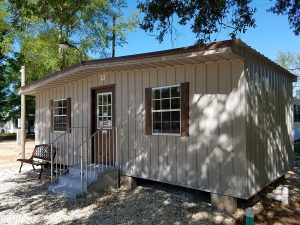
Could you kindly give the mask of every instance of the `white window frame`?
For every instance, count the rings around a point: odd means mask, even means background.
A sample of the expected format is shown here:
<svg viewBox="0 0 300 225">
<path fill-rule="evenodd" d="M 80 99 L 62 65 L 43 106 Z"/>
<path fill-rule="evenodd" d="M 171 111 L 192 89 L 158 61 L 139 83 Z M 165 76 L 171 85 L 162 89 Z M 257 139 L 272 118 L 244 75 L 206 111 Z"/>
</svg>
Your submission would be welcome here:
<svg viewBox="0 0 300 225">
<path fill-rule="evenodd" d="M 97 116 L 96 114 L 97 122 L 97 129 L 110 130 L 113 128 L 113 108 L 112 110 L 113 104 L 113 93 L 111 92 L 100 92 L 102 93 L 97 93 Z M 112 123 L 111 127 L 103 127 L 105 126 L 100 127 L 99 124 L 99 116 L 100 118 L 99 113 L 99 95 L 104 96 L 102 95 L 106 95 L 109 94 L 111 95 L 111 105 L 110 103 L 111 109 L 111 123 Z M 102 104 L 101 106 L 103 106 Z"/>
<path fill-rule="evenodd" d="M 52 108 L 53 118 L 52 124 L 53 128 L 53 132 L 65 132 L 67 131 L 68 115 L 67 110 L 68 112 L 68 107 L 67 105 L 64 107 L 54 107 L 54 102 L 65 101 L 66 101 L 66 105 L 67 103 L 67 99 L 66 98 L 64 99 L 57 99 L 53 100 L 53 104 Z M 54 121 L 55 121 L 55 117 L 61 117 L 64 116 L 66 117 L 66 130 L 63 131 L 59 130 L 55 130 Z M 66 110 L 66 114 L 60 115 L 55 115 L 55 109 L 57 109 L 58 108 L 65 108 Z"/>
<path fill-rule="evenodd" d="M 181 136 L 181 88 L 180 91 L 180 97 L 174 97 L 180 99 L 180 105 L 179 109 L 168 109 L 154 110 L 153 100 L 158 100 L 154 98 L 153 97 L 153 91 L 159 89 L 177 87 L 181 87 L 181 85 L 179 84 L 175 85 L 163 86 L 152 88 L 151 93 L 151 121 L 152 131 L 152 135 L 163 136 Z M 170 112 L 173 111 L 179 111 L 179 133 L 154 133 L 154 125 L 153 127 L 154 122 L 153 120 L 154 116 L 154 112 Z M 167 99 L 172 99 L 171 95 L 170 98 L 164 98 Z M 162 99 L 160 95 L 160 100 Z"/>
</svg>

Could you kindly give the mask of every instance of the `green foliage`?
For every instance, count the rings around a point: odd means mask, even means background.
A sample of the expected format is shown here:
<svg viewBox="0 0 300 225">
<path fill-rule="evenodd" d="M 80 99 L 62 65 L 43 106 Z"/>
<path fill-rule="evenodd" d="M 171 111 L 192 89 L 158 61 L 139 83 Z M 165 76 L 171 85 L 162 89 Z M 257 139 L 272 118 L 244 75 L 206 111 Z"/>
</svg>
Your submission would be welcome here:
<svg viewBox="0 0 300 225">
<path fill-rule="evenodd" d="M 126 37 L 125 33 L 135 28 L 137 23 L 137 16 L 134 15 L 126 19 L 122 13 L 122 9 L 126 7 L 125 0 L 119 0 L 50 0 L 46 1 L 42 0 L 8 0 L 9 4 L 8 8 L 11 13 L 12 23 L 17 29 L 25 31 L 27 37 L 35 37 L 50 31 L 57 36 L 53 40 L 56 45 L 60 42 L 67 40 L 73 43 L 79 44 L 81 51 L 85 53 L 91 53 L 98 54 L 99 57 L 105 57 L 109 55 L 106 51 L 111 47 L 113 29 L 118 31 L 117 42 L 120 45 L 126 42 Z M 61 69 L 69 65 L 65 62 L 66 56 L 62 54 L 60 56 Z M 113 28 L 112 23 L 114 17 L 122 18 L 122 21 Z"/>
<path fill-rule="evenodd" d="M 223 29 L 224 27 L 230 30 L 229 36 L 234 39 L 238 33 L 244 33 L 248 27 L 255 27 L 255 20 L 253 16 L 257 8 L 249 6 L 251 1 L 252 0 L 242 0 L 234 1 L 218 0 L 208 1 L 204 0 L 198 1 L 191 1 L 181 0 L 177 1 L 169 0 L 146 0 L 138 4 L 138 7 L 145 15 L 141 24 L 140 27 L 146 31 L 153 32 L 155 28 L 159 33 L 157 38 L 161 43 L 164 37 L 168 33 L 172 33 L 174 28 L 173 21 L 178 18 L 177 23 L 185 26 L 191 23 L 190 27 L 192 32 L 196 34 L 197 39 L 196 43 L 202 43 L 211 39 L 211 34 L 215 33 Z"/>
<path fill-rule="evenodd" d="M 16 93 L 16 89 L 20 86 L 20 75 L 19 71 L 22 65 L 25 65 L 26 75 L 26 84 L 42 78 L 52 73 L 79 62 L 79 52 L 73 49 L 59 49 L 59 43 L 63 41 L 68 41 L 78 46 L 82 55 L 84 60 L 90 59 L 89 53 L 103 57 L 110 55 L 107 51 L 110 49 L 112 41 L 112 31 L 116 34 L 117 46 L 126 43 L 126 32 L 133 30 L 136 26 L 137 22 L 137 15 L 125 19 L 121 11 L 126 5 L 124 0 L 23 0 L 4 0 L 0 2 L 0 83 L 0 120 L 4 121 L 17 116 L 20 110 L 20 96 Z M 26 110 L 27 114 L 34 114 L 34 98 L 26 96 Z M 113 27 L 113 18 L 117 18 L 117 23 Z"/>
<path fill-rule="evenodd" d="M 140 26 L 142 29 L 151 33 L 158 32 L 157 38 L 159 42 L 162 42 L 166 34 L 170 34 L 172 36 L 175 30 L 174 25 L 176 21 L 179 25 L 190 26 L 192 32 L 196 34 L 196 44 L 204 43 L 211 40 L 211 35 L 226 29 L 225 31 L 229 31 L 228 35 L 233 39 L 235 39 L 239 33 L 245 33 L 248 28 L 255 27 L 255 18 L 256 7 L 254 7 L 251 0 L 200 0 L 196 1 L 178 0 L 146 0 L 139 2 L 138 7 L 144 15 Z M 294 0 L 275 0 L 275 5 L 267 11 L 278 14 L 287 14 L 291 27 L 294 31 L 295 35 L 299 35 L 300 31 L 300 1 Z"/>
</svg>

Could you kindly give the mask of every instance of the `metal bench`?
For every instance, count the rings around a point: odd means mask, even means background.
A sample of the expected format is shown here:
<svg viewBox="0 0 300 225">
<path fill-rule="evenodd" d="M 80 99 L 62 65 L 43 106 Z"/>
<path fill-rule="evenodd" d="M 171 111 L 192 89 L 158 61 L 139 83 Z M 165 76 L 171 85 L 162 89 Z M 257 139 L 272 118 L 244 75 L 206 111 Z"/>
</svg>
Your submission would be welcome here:
<svg viewBox="0 0 300 225">
<path fill-rule="evenodd" d="M 44 168 L 50 166 L 51 164 L 51 146 L 46 144 L 39 144 L 41 145 L 36 145 L 33 151 L 32 155 L 30 159 L 18 159 L 16 160 L 21 162 L 20 170 L 19 168 L 19 173 L 21 173 L 21 169 L 23 165 L 23 163 L 27 163 L 32 165 L 32 166 L 35 171 L 35 167 L 33 166 L 41 166 L 41 170 L 39 175 L 39 179 L 41 179 L 41 175 L 43 171 Z M 56 150 L 53 146 L 53 150 L 52 155 L 53 153 L 52 159 L 54 159 L 56 154 Z"/>
</svg>

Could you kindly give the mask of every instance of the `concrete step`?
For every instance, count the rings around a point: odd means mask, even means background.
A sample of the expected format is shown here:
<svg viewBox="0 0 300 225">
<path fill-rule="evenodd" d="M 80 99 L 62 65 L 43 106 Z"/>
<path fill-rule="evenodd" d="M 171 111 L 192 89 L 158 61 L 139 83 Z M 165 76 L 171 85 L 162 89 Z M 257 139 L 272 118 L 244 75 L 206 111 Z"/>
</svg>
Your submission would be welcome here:
<svg viewBox="0 0 300 225">
<path fill-rule="evenodd" d="M 89 164 L 87 167 L 87 169 L 85 165 L 83 167 L 83 174 L 85 177 L 86 171 L 89 176 L 94 176 L 96 172 L 96 174 L 98 174 L 102 171 L 106 170 L 110 170 L 114 169 L 114 167 L 109 165 L 96 164 L 94 167 L 94 164 Z M 69 174 L 71 175 L 80 176 L 81 170 L 80 166 L 72 166 L 74 167 L 69 167 Z"/>
<path fill-rule="evenodd" d="M 58 183 L 62 185 L 68 186 L 68 187 L 76 189 L 81 190 L 81 180 L 80 176 L 78 176 L 67 174 L 68 175 L 64 175 L 60 177 L 59 178 Z M 86 179 L 87 178 L 83 177 L 83 189 L 86 190 L 87 184 Z M 88 182 L 90 182 L 92 181 L 92 177 L 91 176 L 88 180 Z"/>
<path fill-rule="evenodd" d="M 82 196 L 85 192 L 84 193 L 80 190 L 72 188 L 68 186 L 61 184 L 53 184 L 55 185 L 50 185 L 47 189 L 55 194 L 57 194 L 66 198 L 75 199 Z"/>
<path fill-rule="evenodd" d="M 116 180 L 117 176 L 116 174 L 117 170 L 111 166 L 103 166 L 98 164 L 98 165 L 91 165 L 88 166 L 88 170 L 83 170 L 83 190 L 81 187 L 81 179 L 80 174 L 81 168 L 78 166 L 69 168 L 69 173 L 58 177 L 58 183 L 48 186 L 48 190 L 56 194 L 58 194 L 67 198 L 72 198 L 74 199 L 83 194 L 87 192 L 88 189 L 87 184 L 94 183 L 99 179 L 98 183 L 96 186 L 101 189 L 105 189 L 111 186 L 110 184 L 116 182 L 112 182 L 111 179 Z M 86 172 L 88 176 L 85 176 Z M 99 184 L 99 182 L 102 183 L 104 184 Z M 112 176 L 114 178 L 109 178 Z"/>
</svg>

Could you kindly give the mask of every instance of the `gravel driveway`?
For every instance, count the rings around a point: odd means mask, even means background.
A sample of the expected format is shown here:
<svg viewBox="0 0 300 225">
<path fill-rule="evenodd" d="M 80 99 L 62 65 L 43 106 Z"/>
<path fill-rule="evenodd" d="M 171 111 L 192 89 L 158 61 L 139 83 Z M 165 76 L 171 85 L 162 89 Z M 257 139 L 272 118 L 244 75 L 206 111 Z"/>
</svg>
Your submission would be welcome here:
<svg viewBox="0 0 300 225">
<path fill-rule="evenodd" d="M 47 192 L 47 187 L 48 179 L 36 180 L 38 171 L 33 171 L 30 165 L 25 165 L 22 174 L 17 173 L 18 168 L 2 170 L 0 172 L 0 224 L 172 224 L 176 225 L 183 224 L 232 224 L 233 220 L 230 216 L 213 211 L 209 205 L 195 200 L 192 193 L 175 188 L 168 188 L 163 185 L 154 184 L 139 186 L 133 191 L 118 190 L 101 196 L 94 194 L 89 194 L 86 199 L 72 200 L 68 200 L 54 195 Z"/>
</svg>

